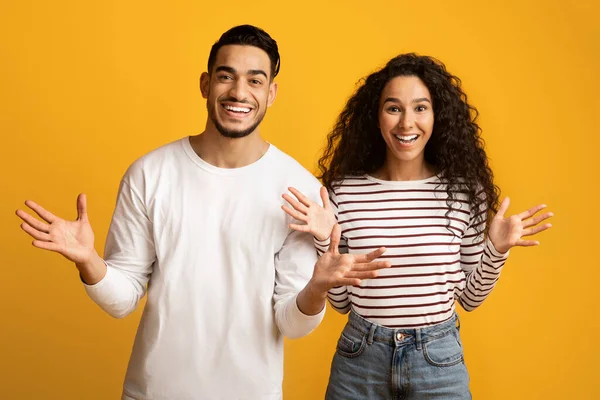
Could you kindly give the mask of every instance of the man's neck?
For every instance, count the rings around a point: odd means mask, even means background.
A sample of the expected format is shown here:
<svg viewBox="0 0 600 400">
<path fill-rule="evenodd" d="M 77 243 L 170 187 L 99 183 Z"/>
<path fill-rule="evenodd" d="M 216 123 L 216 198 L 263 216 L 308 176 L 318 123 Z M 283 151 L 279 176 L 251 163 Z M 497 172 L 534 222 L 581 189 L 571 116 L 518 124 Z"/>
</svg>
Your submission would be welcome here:
<svg viewBox="0 0 600 400">
<path fill-rule="evenodd" d="M 194 151 L 201 159 L 210 164 L 219 168 L 240 168 L 251 164 L 255 162 L 265 154 L 269 147 L 268 143 L 264 141 L 257 130 L 247 136 L 240 138 L 227 138 L 214 129 L 207 129 L 199 135 L 190 137 L 190 143 Z"/>
</svg>

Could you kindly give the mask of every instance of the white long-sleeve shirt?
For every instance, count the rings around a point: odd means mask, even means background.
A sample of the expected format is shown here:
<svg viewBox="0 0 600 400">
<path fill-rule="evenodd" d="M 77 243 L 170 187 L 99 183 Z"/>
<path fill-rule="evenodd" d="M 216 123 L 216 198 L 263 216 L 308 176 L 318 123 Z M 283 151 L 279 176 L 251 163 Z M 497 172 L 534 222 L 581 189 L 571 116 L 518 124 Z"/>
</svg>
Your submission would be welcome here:
<svg viewBox="0 0 600 400">
<path fill-rule="evenodd" d="M 106 276 L 97 284 L 85 287 L 89 296 L 110 315 L 119 318 L 130 314 L 147 291 L 148 297 L 136 337 L 124 385 L 123 399 L 177 400 L 182 399 L 267 400 L 280 399 L 283 373 L 283 336 L 298 338 L 311 332 L 322 320 L 324 311 L 314 316 L 306 316 L 297 308 L 296 297 L 311 277 L 317 257 L 310 235 L 291 231 L 287 225 L 292 221 L 281 208 L 282 195 L 290 185 L 300 188 L 318 202 L 320 183 L 297 162 L 272 145 L 261 159 L 245 167 L 233 169 L 218 168 L 205 162 L 193 151 L 188 137 L 164 146 L 139 159 L 129 168 L 122 181 L 105 248 Z"/>
<path fill-rule="evenodd" d="M 340 252 L 367 253 L 383 246 L 388 249 L 380 259 L 391 262 L 393 267 L 379 271 L 378 277 L 363 281 L 359 286 L 345 286 L 331 289 L 327 297 L 334 309 L 345 314 L 351 309 L 363 317 L 377 324 L 393 328 L 414 328 L 437 324 L 450 318 L 455 312 L 455 299 L 469 312 L 481 304 L 491 292 L 495 285 L 508 254 L 498 252 L 489 239 L 485 239 L 481 229 L 485 224 L 485 210 L 472 210 L 464 194 L 455 191 L 455 201 L 448 215 L 446 186 L 437 177 L 416 181 L 384 181 L 368 176 L 346 178 L 330 194 L 330 199 L 341 228 Z M 314 241 L 320 253 L 327 249 L 329 241 Z"/>
</svg>

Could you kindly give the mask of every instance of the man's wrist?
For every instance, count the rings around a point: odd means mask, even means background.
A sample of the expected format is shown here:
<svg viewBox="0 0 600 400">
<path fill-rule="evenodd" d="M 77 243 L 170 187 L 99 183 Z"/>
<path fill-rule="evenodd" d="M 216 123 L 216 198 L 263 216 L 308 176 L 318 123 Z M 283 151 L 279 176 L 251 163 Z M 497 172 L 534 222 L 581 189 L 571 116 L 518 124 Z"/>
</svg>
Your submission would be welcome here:
<svg viewBox="0 0 600 400">
<path fill-rule="evenodd" d="M 99 256 L 95 250 L 92 250 L 89 257 L 85 257 L 87 258 L 81 262 L 75 263 L 78 270 L 79 270 L 81 279 L 88 285 L 93 285 L 97 283 L 105 277 L 106 273 L 106 265 L 103 259 Z"/>
</svg>

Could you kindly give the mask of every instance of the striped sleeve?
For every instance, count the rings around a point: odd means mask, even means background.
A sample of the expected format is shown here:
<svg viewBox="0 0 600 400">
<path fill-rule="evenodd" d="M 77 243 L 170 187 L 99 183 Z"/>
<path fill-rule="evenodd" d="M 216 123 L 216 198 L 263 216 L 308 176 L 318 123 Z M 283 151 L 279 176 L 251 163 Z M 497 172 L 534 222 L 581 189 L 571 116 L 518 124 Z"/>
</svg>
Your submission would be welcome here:
<svg viewBox="0 0 600 400">
<path fill-rule="evenodd" d="M 466 280 L 464 289 L 456 295 L 458 301 L 466 311 L 471 311 L 478 307 L 489 295 L 493 289 L 500 275 L 501 270 L 508 256 L 509 252 L 505 253 L 501 253 L 496 250 L 489 238 L 485 238 L 483 232 L 483 227 L 487 221 L 485 217 L 486 209 L 478 214 L 471 216 L 471 224 L 462 239 L 460 251 L 460 261 L 461 269 L 465 272 Z"/>
<path fill-rule="evenodd" d="M 328 300 L 333 309 L 343 314 L 348 313 L 351 307 L 351 304 L 346 286 L 339 286 L 341 287 L 332 288 L 328 293 Z M 314 237 L 312 238 L 319 257 L 323 255 L 323 253 L 327 251 L 330 244 L 330 238 L 321 241 Z M 329 197 L 336 219 L 338 218 L 338 206 L 336 197 L 334 192 L 329 191 Z M 342 235 L 338 248 L 341 253 L 348 253 L 347 241 Z"/>
</svg>

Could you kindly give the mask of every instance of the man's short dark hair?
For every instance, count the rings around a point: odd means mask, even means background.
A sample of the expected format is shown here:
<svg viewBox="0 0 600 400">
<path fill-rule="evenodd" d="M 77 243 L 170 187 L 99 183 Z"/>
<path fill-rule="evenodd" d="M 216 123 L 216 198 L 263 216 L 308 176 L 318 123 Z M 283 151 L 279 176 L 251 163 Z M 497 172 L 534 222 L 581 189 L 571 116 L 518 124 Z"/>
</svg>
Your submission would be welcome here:
<svg viewBox="0 0 600 400">
<path fill-rule="evenodd" d="M 266 52 L 270 59 L 271 63 L 271 80 L 278 74 L 280 67 L 280 58 L 277 43 L 270 35 L 260 28 L 250 25 L 241 25 L 232 28 L 223 34 L 217 42 L 212 46 L 208 61 L 208 73 L 210 74 L 214 65 L 218 51 L 222 46 L 229 45 L 245 45 L 257 47 Z"/>
</svg>

